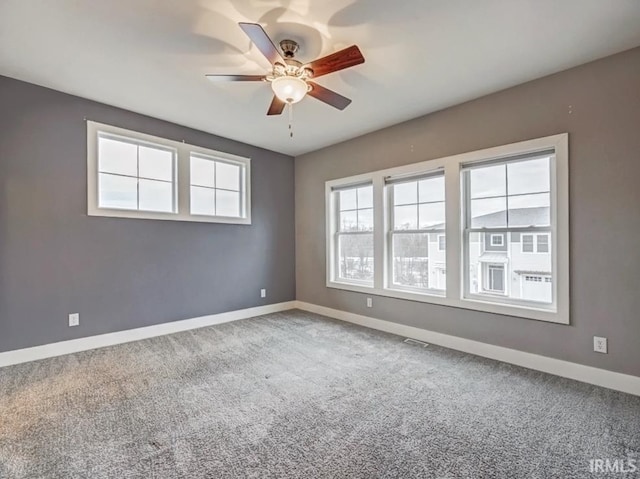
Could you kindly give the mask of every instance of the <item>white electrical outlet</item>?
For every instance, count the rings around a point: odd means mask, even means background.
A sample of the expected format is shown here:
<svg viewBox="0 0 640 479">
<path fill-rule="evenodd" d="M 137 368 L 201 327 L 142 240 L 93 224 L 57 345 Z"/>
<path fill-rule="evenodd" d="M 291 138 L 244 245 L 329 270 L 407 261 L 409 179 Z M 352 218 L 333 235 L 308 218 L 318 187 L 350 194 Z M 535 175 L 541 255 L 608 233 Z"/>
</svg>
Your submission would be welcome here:
<svg viewBox="0 0 640 479">
<path fill-rule="evenodd" d="M 73 314 L 69 314 L 68 321 L 69 327 L 78 326 L 79 324 L 79 313 L 71 313 Z"/>
<path fill-rule="evenodd" d="M 261 298 L 266 298 L 266 289 L 261 289 L 260 292 Z"/>
<path fill-rule="evenodd" d="M 605 355 L 608 351 L 607 350 L 607 338 L 594 336 L 593 341 L 594 341 L 593 348 L 595 352 L 604 353 Z"/>
<path fill-rule="evenodd" d="M 371 308 L 372 306 L 372 298 L 367 298 L 366 301 L 367 307 Z"/>
</svg>

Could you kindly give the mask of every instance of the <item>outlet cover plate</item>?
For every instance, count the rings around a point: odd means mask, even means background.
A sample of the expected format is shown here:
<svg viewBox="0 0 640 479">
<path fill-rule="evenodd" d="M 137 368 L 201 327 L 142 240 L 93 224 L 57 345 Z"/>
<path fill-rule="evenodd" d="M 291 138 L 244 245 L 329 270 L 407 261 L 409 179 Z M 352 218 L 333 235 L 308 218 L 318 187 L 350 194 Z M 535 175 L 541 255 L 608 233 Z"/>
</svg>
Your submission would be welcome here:
<svg viewBox="0 0 640 479">
<path fill-rule="evenodd" d="M 69 314 L 69 318 L 68 319 L 69 323 L 69 327 L 79 326 L 79 313 L 71 313 L 73 314 Z"/>
<path fill-rule="evenodd" d="M 593 342 L 594 340 L 593 347 L 594 351 L 600 353 L 607 354 L 608 350 L 607 343 L 607 338 L 594 336 Z"/>
</svg>

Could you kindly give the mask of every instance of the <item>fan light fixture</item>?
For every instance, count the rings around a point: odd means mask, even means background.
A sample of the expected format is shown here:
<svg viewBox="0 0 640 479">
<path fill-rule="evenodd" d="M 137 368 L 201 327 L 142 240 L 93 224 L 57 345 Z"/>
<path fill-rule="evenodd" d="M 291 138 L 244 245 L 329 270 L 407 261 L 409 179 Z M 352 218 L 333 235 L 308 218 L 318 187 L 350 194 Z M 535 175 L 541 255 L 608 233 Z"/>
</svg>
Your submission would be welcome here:
<svg viewBox="0 0 640 479">
<path fill-rule="evenodd" d="M 310 86 L 305 81 L 298 77 L 286 75 L 286 76 L 277 77 L 271 81 L 271 87 L 276 97 L 287 104 L 293 104 L 302 100 L 310 89 Z"/>
<path fill-rule="evenodd" d="M 261 25 L 254 23 L 241 22 L 238 24 L 273 67 L 265 74 L 241 75 L 217 74 L 205 75 L 212 81 L 270 82 L 274 96 L 267 112 L 268 116 L 281 115 L 288 104 L 289 108 L 289 134 L 293 138 L 293 104 L 299 102 L 307 95 L 342 111 L 350 104 L 351 100 L 315 82 L 315 78 L 364 63 L 365 59 L 356 44 L 352 46 L 305 64 L 294 58 L 300 46 L 295 40 L 285 39 L 279 42 L 280 50 L 276 47 Z"/>
</svg>

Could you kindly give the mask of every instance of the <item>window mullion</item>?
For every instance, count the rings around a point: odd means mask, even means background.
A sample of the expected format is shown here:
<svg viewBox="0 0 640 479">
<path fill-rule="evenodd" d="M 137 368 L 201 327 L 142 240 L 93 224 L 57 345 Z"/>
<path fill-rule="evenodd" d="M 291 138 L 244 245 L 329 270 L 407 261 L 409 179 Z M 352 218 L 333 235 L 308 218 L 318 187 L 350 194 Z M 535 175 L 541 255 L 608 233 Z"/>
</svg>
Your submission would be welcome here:
<svg viewBox="0 0 640 479">
<path fill-rule="evenodd" d="M 385 237 L 387 226 L 385 219 L 385 214 L 386 210 L 384 202 L 384 176 L 380 174 L 374 176 L 372 180 L 373 192 L 373 199 L 374 229 L 373 234 L 374 256 L 374 289 L 383 289 L 385 274 L 387 274 L 386 257 L 387 242 Z"/>
<path fill-rule="evenodd" d="M 461 217 L 460 213 L 461 209 L 461 192 L 460 169 L 458 164 L 451 163 L 446 165 L 444 174 L 445 180 L 445 218 L 446 246 L 445 250 L 446 264 L 446 297 L 449 298 L 461 299 L 462 271 L 462 259 L 464 254 L 463 249 Z"/>
<path fill-rule="evenodd" d="M 191 211 L 191 197 L 190 192 L 191 188 L 190 179 L 190 151 L 183 145 L 176 148 L 176 164 L 174 167 L 176 170 L 177 203 L 175 206 L 178 214 L 182 211 L 187 213 Z"/>
</svg>

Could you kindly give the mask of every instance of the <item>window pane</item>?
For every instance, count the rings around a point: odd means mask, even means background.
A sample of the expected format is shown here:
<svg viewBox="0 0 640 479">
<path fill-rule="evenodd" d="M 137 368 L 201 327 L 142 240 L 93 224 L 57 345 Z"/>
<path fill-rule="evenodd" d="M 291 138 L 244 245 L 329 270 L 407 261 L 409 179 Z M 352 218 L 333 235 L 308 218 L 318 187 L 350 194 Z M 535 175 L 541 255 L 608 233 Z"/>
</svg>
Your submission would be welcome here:
<svg viewBox="0 0 640 479">
<path fill-rule="evenodd" d="M 509 212 L 508 221 L 510 227 L 523 226 L 546 226 L 550 225 L 550 193 L 544 193 L 542 194 L 518 196 L 509 198 Z"/>
<path fill-rule="evenodd" d="M 215 163 L 212 161 L 193 156 L 191 156 L 190 163 L 190 183 L 194 185 L 211 187 L 215 187 Z"/>
<path fill-rule="evenodd" d="M 143 146 L 139 146 L 139 177 L 169 181 L 173 181 L 173 152 L 161 149 L 154 148 Z"/>
<path fill-rule="evenodd" d="M 549 251 L 549 236 L 545 235 L 538 235 L 537 238 L 537 251 L 540 253 L 548 253 Z"/>
<path fill-rule="evenodd" d="M 548 157 L 542 159 L 530 160 L 510 163 L 507 165 L 508 177 L 508 194 L 510 195 L 531 193 L 550 192 L 550 162 Z"/>
<path fill-rule="evenodd" d="M 137 176 L 138 167 L 137 160 L 137 145 L 130 143 L 116 140 L 99 136 L 98 141 L 99 171 L 104 172 L 132 176 Z"/>
<path fill-rule="evenodd" d="M 506 198 L 502 197 L 503 198 L 496 198 L 471 200 L 471 228 L 507 227 L 506 204 Z"/>
<path fill-rule="evenodd" d="M 194 186 L 192 185 L 190 197 L 191 198 L 190 205 L 191 214 L 198 215 L 202 215 L 215 216 L 215 190 L 210 188 L 205 188 Z"/>
<path fill-rule="evenodd" d="M 445 197 L 445 186 L 444 176 L 437 176 L 439 177 L 430 178 L 419 181 L 419 202 L 425 202 L 444 201 Z"/>
<path fill-rule="evenodd" d="M 489 272 L 490 274 L 489 278 L 490 284 L 489 289 L 493 291 L 500 292 L 505 292 L 504 285 L 504 268 L 501 266 L 489 266 Z"/>
<path fill-rule="evenodd" d="M 373 231 L 373 211 L 372 207 L 367 209 L 358 209 L 358 230 L 363 231 Z"/>
<path fill-rule="evenodd" d="M 216 174 L 216 188 L 220 188 L 228 190 L 239 191 L 240 187 L 240 166 L 221 162 L 215 162 Z"/>
<path fill-rule="evenodd" d="M 525 253 L 533 253 L 534 251 L 534 239 L 533 235 L 523 235 L 522 238 L 522 251 Z"/>
<path fill-rule="evenodd" d="M 438 247 L 440 251 L 444 251 L 446 248 L 446 236 L 444 235 L 439 235 L 438 238 Z"/>
<path fill-rule="evenodd" d="M 469 173 L 471 198 L 478 198 L 498 196 L 502 196 L 506 195 L 506 169 L 505 165 L 499 165 L 495 166 L 486 167 L 471 169 Z"/>
<path fill-rule="evenodd" d="M 358 209 L 369 208 L 373 208 L 373 186 L 369 186 L 365 187 L 357 188 Z"/>
<path fill-rule="evenodd" d="M 393 189 L 394 205 L 405 205 L 410 204 L 417 203 L 418 191 L 417 182 L 413 182 L 393 184 Z"/>
<path fill-rule="evenodd" d="M 240 217 L 240 193 L 238 192 L 229 191 L 216 189 L 216 216 L 235 217 Z"/>
<path fill-rule="evenodd" d="M 396 230 L 418 229 L 418 223 L 417 218 L 418 206 L 414 204 L 415 205 L 402 206 L 398 206 L 394 207 L 394 220 L 393 222 L 395 231 Z"/>
<path fill-rule="evenodd" d="M 550 304 L 552 300 L 552 281 L 553 275 L 551 253 L 538 251 L 538 254 L 522 254 L 533 253 L 535 247 L 533 234 L 516 234 L 504 235 L 504 239 L 510 244 L 502 249 L 486 249 L 490 236 L 483 233 L 469 233 L 469 241 L 466 249 L 468 266 L 467 277 L 467 289 L 470 294 L 490 298 L 511 299 Z M 527 281 L 528 276 L 547 276 L 550 281 L 538 282 Z M 486 245 L 481 239 L 486 236 Z"/>
<path fill-rule="evenodd" d="M 346 235 L 340 235 L 338 243 L 339 266 L 338 276 L 343 279 L 372 282 L 374 270 L 373 251 L 373 234 L 360 234 L 350 235 Z"/>
<path fill-rule="evenodd" d="M 357 208 L 356 197 L 356 189 L 349 189 L 347 190 L 343 190 L 339 191 L 340 199 L 340 211 L 349 210 L 353 210 Z"/>
<path fill-rule="evenodd" d="M 162 181 L 139 179 L 139 209 L 145 211 L 168 212 L 173 212 L 173 184 Z"/>
<path fill-rule="evenodd" d="M 112 208 L 137 210 L 137 179 L 133 178 L 100 173 L 99 176 L 99 208 Z"/>
<path fill-rule="evenodd" d="M 417 234 L 393 234 L 393 283 L 397 285 L 408 286 L 425 289 L 429 287 L 429 263 L 428 259 L 429 247 L 429 233 L 419 233 Z"/>
<path fill-rule="evenodd" d="M 344 211 L 340 213 L 340 223 L 339 227 L 340 231 L 358 231 L 357 213 L 356 209 L 351 211 Z"/>
<path fill-rule="evenodd" d="M 427 203 L 419 205 L 419 216 L 420 228 L 429 228 L 433 227 L 444 228 L 445 220 L 445 203 Z"/>
</svg>

